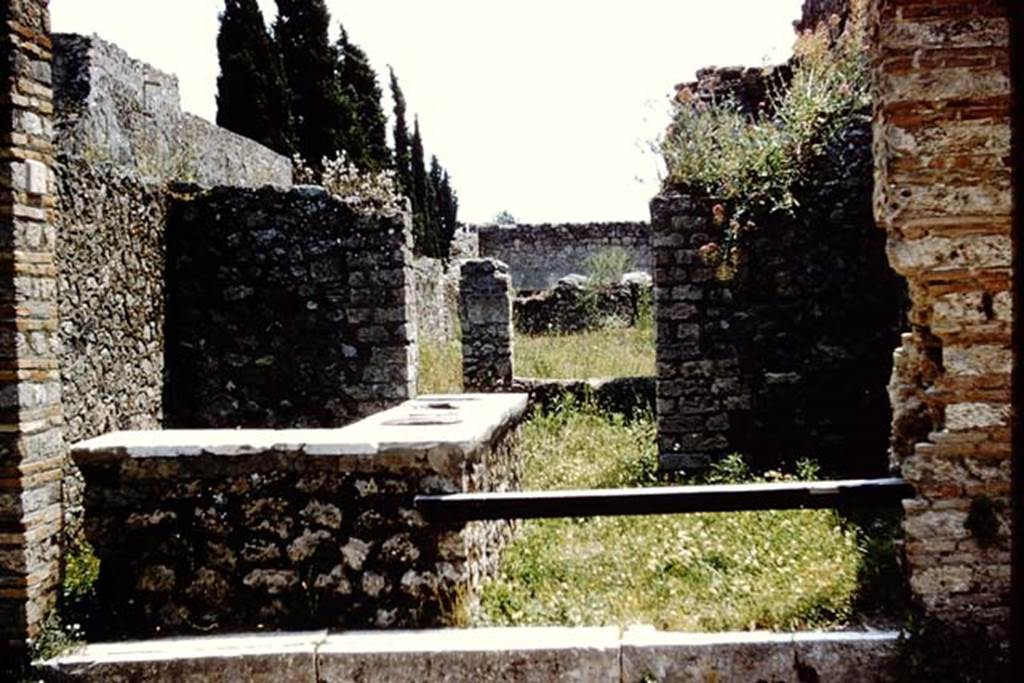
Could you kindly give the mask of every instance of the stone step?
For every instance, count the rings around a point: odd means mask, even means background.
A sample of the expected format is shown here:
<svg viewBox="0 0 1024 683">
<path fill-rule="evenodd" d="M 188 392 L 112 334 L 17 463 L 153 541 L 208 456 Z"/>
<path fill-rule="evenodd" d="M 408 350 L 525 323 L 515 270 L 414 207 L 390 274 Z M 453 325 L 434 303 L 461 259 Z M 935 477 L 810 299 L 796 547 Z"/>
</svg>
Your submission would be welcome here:
<svg viewBox="0 0 1024 683">
<path fill-rule="evenodd" d="M 76 652 L 38 664 L 44 681 L 172 681 L 176 683 L 246 681 L 372 682 L 381 681 L 576 681 L 581 682 L 746 680 L 798 681 L 885 681 L 899 634 L 888 631 L 774 633 L 758 632 L 718 633 L 678 633 L 657 631 L 652 627 L 631 627 L 623 631 L 616 627 L 584 628 L 538 627 L 356 632 L 333 634 L 326 631 L 212 636 L 87 645 Z"/>
</svg>

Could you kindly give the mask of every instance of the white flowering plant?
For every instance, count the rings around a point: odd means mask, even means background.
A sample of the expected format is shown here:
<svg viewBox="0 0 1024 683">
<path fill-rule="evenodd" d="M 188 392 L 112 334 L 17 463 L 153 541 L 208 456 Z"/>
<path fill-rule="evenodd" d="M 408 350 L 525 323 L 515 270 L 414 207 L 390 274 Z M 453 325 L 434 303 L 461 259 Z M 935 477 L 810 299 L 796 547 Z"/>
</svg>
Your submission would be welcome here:
<svg viewBox="0 0 1024 683">
<path fill-rule="evenodd" d="M 321 163 L 322 170 L 312 169 L 298 154 L 293 159 L 295 181 L 300 184 L 309 184 L 322 186 L 329 193 L 340 198 L 360 213 L 367 215 L 396 215 L 407 208 L 407 200 L 398 187 L 397 179 L 393 170 L 365 171 L 358 169 L 347 157 L 342 151 L 333 159 L 324 158 Z"/>
</svg>

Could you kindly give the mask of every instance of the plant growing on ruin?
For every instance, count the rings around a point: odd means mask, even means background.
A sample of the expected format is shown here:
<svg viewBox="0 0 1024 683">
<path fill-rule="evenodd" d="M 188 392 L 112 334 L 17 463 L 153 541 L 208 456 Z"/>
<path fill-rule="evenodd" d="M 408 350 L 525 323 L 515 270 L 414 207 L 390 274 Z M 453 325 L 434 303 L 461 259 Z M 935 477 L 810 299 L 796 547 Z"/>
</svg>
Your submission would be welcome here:
<svg viewBox="0 0 1024 683">
<path fill-rule="evenodd" d="M 756 216 L 774 212 L 792 212 L 798 204 L 794 191 L 806 177 L 809 162 L 821 153 L 852 121 L 866 117 L 870 99 L 870 72 L 866 48 L 866 1 L 855 0 L 844 30 L 837 15 L 813 31 L 805 31 L 796 41 L 791 81 L 788 85 L 779 80 L 770 90 L 764 116 L 754 121 L 746 116 L 735 99 L 725 98 L 707 104 L 685 87 L 678 92 L 673 105 L 673 119 L 659 145 L 667 167 L 667 184 L 680 185 L 722 201 L 716 208 L 715 223 L 721 230 L 721 241 L 708 244 L 699 255 L 716 268 L 720 278 L 728 279 L 738 266 L 737 242 L 742 233 L 756 225 Z"/>
<path fill-rule="evenodd" d="M 394 171 L 388 170 L 368 172 L 359 170 L 354 164 L 350 162 L 344 152 L 340 152 L 334 159 L 323 159 L 321 171 L 310 168 L 299 155 L 292 158 L 296 183 L 318 185 L 343 200 L 359 213 L 370 215 L 396 215 L 407 208 L 407 201 L 398 188 Z"/>
<path fill-rule="evenodd" d="M 606 247 L 592 254 L 586 259 L 585 266 L 590 284 L 597 286 L 606 286 L 618 283 L 630 267 L 632 260 L 628 252 L 623 247 Z"/>
</svg>

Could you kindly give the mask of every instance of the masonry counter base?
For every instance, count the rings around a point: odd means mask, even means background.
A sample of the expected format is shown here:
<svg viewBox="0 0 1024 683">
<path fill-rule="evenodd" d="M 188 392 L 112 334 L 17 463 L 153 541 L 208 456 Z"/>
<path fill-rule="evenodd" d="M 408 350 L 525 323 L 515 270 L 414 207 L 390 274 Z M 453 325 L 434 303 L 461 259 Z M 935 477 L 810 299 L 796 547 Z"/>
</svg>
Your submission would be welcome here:
<svg viewBox="0 0 1024 683">
<path fill-rule="evenodd" d="M 528 399 L 524 394 L 484 395 L 424 396 L 341 429 L 283 430 L 193 430 L 113 433 L 75 445 L 72 454 L 85 480 L 85 532 L 102 564 L 97 587 L 111 638 L 165 634 L 271 629 L 428 627 L 460 623 L 476 599 L 480 582 L 496 570 L 498 558 L 516 526 L 508 521 L 430 524 L 416 511 L 412 501 L 417 494 L 518 490 L 522 467 L 515 441 Z"/>
</svg>

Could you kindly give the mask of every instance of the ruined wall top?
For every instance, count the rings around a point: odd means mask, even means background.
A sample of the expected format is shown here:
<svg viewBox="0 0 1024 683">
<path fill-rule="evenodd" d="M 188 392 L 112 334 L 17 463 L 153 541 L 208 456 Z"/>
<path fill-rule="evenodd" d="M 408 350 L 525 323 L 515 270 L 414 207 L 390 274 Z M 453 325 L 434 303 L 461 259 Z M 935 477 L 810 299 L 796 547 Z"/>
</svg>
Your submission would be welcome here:
<svg viewBox="0 0 1024 683">
<path fill-rule="evenodd" d="M 141 175 L 159 181 L 169 180 L 188 181 L 210 186 L 215 185 L 257 186 L 265 184 L 292 185 L 291 160 L 253 141 L 216 126 L 201 118 L 182 111 L 177 78 L 131 57 L 118 47 L 97 37 L 72 34 L 54 34 L 54 88 L 58 152 L 96 162 L 105 162 L 138 171 Z"/>
</svg>

